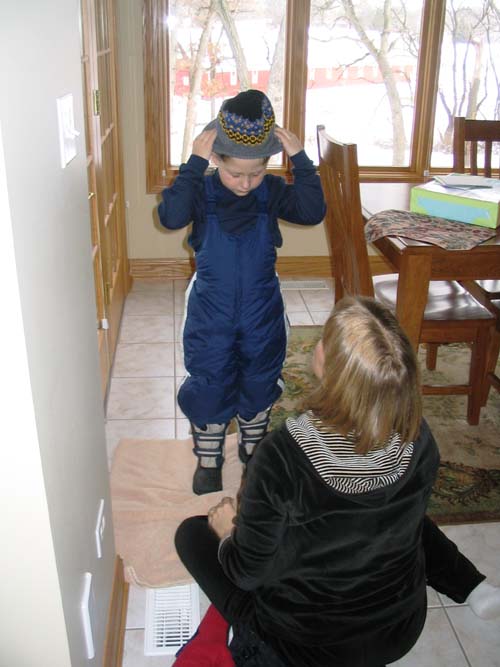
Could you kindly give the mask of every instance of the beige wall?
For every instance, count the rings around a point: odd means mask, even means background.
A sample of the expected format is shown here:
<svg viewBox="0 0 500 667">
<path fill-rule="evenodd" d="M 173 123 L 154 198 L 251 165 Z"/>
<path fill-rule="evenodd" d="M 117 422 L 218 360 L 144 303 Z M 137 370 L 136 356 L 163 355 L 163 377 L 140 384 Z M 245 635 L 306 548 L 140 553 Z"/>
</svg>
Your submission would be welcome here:
<svg viewBox="0 0 500 667">
<path fill-rule="evenodd" d="M 113 576 L 114 553 L 102 401 L 98 363 L 83 118 L 78 0 L 26 0 L 0 4 L 0 189 L 1 237 L 0 278 L 3 290 L 1 359 L 2 461 L 0 468 L 0 516 L 2 528 L 0 617 L 1 621 L 0 665 L 7 667 L 85 667 L 102 665 L 106 621 Z M 77 157 L 63 170 L 60 165 L 57 125 L 56 98 L 71 92 L 74 96 L 76 127 L 80 132 Z M 79 606 L 85 571 L 94 574 L 95 659 L 86 660 Z M 96 557 L 94 530 L 100 497 L 105 499 L 107 524 L 102 559 Z"/>
<path fill-rule="evenodd" d="M 3 372 L 0 384 L 3 442 L 0 472 L 0 515 L 2 519 L 3 547 L 0 553 L 0 563 L 3 574 L 0 601 L 0 616 L 2 627 L 2 644 L 0 648 L 0 663 L 7 665 L 35 664 L 36 656 L 51 655 L 51 665 L 70 665 L 56 565 L 36 427 L 36 418 L 32 399 L 13 244 L 10 212 L 7 193 L 2 138 L 0 133 L 0 255 L 2 284 L 10 285 L 2 309 L 8 317 L 8 326 L 3 327 L 0 351 L 0 361 Z"/>
<path fill-rule="evenodd" d="M 182 230 L 174 232 L 163 230 L 156 221 L 154 211 L 158 200 L 157 196 L 146 194 L 145 177 L 144 105 L 142 47 L 142 3 L 135 0 L 121 0 L 118 4 L 118 22 L 120 77 L 120 108 L 124 153 L 124 161 L 125 195 L 128 202 L 127 219 L 129 258 L 134 259 L 171 258 L 186 258 L 189 252 L 186 243 L 187 230 Z M 323 225 L 312 228 L 306 228 L 282 223 L 281 227 L 284 241 L 283 246 L 279 252 L 280 256 L 328 255 Z"/>
</svg>

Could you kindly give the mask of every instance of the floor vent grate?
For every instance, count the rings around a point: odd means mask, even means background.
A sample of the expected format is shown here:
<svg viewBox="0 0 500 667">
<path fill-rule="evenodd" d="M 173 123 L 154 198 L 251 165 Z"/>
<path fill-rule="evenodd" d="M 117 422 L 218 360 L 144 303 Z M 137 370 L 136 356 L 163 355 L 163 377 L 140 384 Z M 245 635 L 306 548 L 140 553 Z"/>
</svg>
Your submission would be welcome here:
<svg viewBox="0 0 500 667">
<path fill-rule="evenodd" d="M 199 589 L 197 584 L 187 584 L 189 585 L 174 586 L 166 588 L 148 589 L 146 596 L 146 615 L 144 653 L 146 656 L 167 655 L 173 655 L 185 644 L 198 628 L 200 621 Z"/>
<path fill-rule="evenodd" d="M 282 290 L 328 290 L 329 288 L 328 284 L 324 281 L 320 280 L 307 280 L 301 281 L 285 280 L 280 281 L 280 286 Z"/>
</svg>

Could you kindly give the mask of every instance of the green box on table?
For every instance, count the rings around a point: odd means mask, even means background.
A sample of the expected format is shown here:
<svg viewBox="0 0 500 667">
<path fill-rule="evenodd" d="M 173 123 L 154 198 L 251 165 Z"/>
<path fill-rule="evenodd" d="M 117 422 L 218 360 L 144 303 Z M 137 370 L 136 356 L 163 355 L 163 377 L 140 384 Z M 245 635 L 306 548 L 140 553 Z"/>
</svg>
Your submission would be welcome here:
<svg viewBox="0 0 500 667">
<path fill-rule="evenodd" d="M 434 181 L 415 186 L 411 189 L 410 210 L 414 212 L 492 228 L 498 227 L 500 223 L 500 179 L 487 179 L 495 183 L 492 187 L 464 189 L 446 187 Z"/>
</svg>

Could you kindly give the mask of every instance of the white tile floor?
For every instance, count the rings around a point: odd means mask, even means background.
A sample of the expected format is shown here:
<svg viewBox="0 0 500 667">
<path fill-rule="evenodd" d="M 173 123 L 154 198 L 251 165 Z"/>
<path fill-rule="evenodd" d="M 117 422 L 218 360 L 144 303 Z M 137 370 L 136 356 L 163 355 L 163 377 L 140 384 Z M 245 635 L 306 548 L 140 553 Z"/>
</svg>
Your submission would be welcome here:
<svg viewBox="0 0 500 667">
<path fill-rule="evenodd" d="M 160 438 L 189 437 L 189 425 L 176 405 L 176 389 L 184 376 L 181 350 L 178 342 L 182 321 L 186 280 L 164 282 L 136 281 L 127 299 L 112 376 L 107 408 L 107 441 L 109 462 L 121 437 Z M 429 590 L 429 611 L 424 631 L 417 644 L 409 654 L 395 664 L 401 667 L 500 667 L 500 621 L 480 621 L 469 609 Z M 492 583 L 500 585 L 500 523 L 448 526 L 445 531 L 490 579 Z M 143 652 L 145 617 L 145 590 L 131 586 L 128 612 L 123 667 L 169 667 L 175 659 L 168 656 L 146 657 Z M 287 289 L 284 294 L 291 325 L 323 324 L 333 305 L 332 287 L 327 280 L 327 290 Z M 202 595 L 201 611 L 206 610 L 207 600 Z"/>
</svg>

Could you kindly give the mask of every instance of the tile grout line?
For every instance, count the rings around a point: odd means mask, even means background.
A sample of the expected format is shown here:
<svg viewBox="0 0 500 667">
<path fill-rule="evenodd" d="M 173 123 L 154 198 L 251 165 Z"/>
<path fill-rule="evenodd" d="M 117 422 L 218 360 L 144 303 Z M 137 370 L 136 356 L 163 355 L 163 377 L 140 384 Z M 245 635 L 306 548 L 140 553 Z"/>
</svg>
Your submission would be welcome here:
<svg viewBox="0 0 500 667">
<path fill-rule="evenodd" d="M 464 657 L 468 667 L 473 667 L 473 666 L 461 641 L 459 635 L 449 614 L 447 609 L 454 608 L 451 606 L 447 607 L 443 605 L 443 609 L 450 625 L 453 633 L 460 648 Z M 461 606 L 469 606 L 467 605 L 458 605 Z"/>
</svg>

